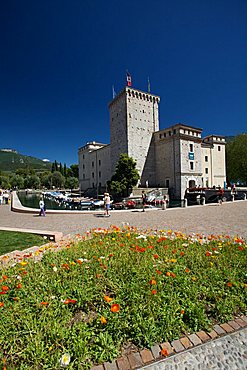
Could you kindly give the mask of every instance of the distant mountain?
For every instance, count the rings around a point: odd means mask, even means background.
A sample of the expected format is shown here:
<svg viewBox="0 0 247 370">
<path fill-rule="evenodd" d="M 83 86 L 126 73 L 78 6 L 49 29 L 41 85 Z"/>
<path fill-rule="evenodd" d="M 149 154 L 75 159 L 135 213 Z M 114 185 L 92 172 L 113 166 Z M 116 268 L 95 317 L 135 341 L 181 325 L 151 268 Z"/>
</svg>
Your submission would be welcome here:
<svg viewBox="0 0 247 370">
<path fill-rule="evenodd" d="M 38 171 L 51 170 L 51 168 L 52 164 L 48 162 L 34 157 L 23 155 L 12 149 L 0 149 L 0 171 L 11 172 L 13 172 L 20 168 L 26 168 L 28 167 Z"/>
</svg>

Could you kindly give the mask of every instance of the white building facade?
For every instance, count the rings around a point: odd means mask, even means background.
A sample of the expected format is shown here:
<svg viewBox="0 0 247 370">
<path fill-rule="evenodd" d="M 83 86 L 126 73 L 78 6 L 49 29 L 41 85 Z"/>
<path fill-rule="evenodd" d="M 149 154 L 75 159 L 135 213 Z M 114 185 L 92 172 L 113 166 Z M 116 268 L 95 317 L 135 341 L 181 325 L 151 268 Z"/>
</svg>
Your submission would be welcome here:
<svg viewBox="0 0 247 370">
<path fill-rule="evenodd" d="M 159 187 L 169 188 L 171 194 L 174 198 L 183 199 L 186 188 L 197 186 L 201 187 L 224 186 L 226 180 L 225 159 L 225 137 L 213 135 L 202 138 L 202 129 L 178 123 L 165 129 L 159 130 L 159 107 L 160 97 L 155 95 L 128 87 L 126 87 L 109 103 L 110 121 L 110 145 L 93 142 L 88 143 L 78 150 L 79 164 L 79 179 L 81 192 L 91 188 L 103 188 L 114 173 L 116 164 L 121 153 L 125 153 L 136 160 L 137 166 L 140 176 L 140 186 Z"/>
</svg>

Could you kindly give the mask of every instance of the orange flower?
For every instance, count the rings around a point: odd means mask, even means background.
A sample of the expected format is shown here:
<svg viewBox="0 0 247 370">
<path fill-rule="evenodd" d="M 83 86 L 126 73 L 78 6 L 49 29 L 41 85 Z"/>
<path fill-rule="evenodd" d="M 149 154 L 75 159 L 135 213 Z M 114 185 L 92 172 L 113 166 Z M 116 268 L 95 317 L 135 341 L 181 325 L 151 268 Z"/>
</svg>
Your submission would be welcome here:
<svg viewBox="0 0 247 370">
<path fill-rule="evenodd" d="M 110 298 L 110 297 L 106 295 L 105 294 L 104 299 L 107 303 L 110 303 L 113 299 L 114 298 Z"/>
<path fill-rule="evenodd" d="M 155 279 L 151 279 L 149 283 L 151 285 L 156 285 L 157 283 Z"/>
<path fill-rule="evenodd" d="M 172 278 L 175 278 L 176 277 L 175 273 L 171 272 L 170 274 Z"/>
<path fill-rule="evenodd" d="M 159 257 L 159 255 L 158 254 L 154 254 L 153 257 L 154 259 L 158 259 Z"/>
<path fill-rule="evenodd" d="M 157 294 L 157 290 L 154 289 L 150 292 L 154 295 Z"/>
<path fill-rule="evenodd" d="M 227 286 L 230 287 L 232 287 L 233 284 L 231 282 L 227 282 Z"/>
<path fill-rule="evenodd" d="M 4 280 L 6 280 L 8 278 L 7 275 L 3 275 L 2 278 Z"/>
<path fill-rule="evenodd" d="M 156 272 L 159 276 L 160 275 L 163 273 L 159 270 L 156 270 Z"/>
<path fill-rule="evenodd" d="M 41 305 L 46 306 L 50 303 L 46 301 L 42 301 L 44 302 L 41 302 Z"/>
<path fill-rule="evenodd" d="M 183 316 L 185 312 L 186 311 L 182 309 L 180 312 Z"/>
<path fill-rule="evenodd" d="M 167 277 L 171 276 L 171 274 L 168 270 L 168 272 L 166 272 L 166 276 L 169 276 Z"/>
<path fill-rule="evenodd" d="M 69 270 L 70 268 L 68 264 L 67 263 L 63 263 L 62 266 L 63 268 Z"/>
<path fill-rule="evenodd" d="M 212 255 L 212 252 L 208 251 L 206 251 L 205 255 L 208 257 Z"/>
<path fill-rule="evenodd" d="M 181 257 L 184 256 L 185 252 L 180 252 L 180 255 Z"/>
<path fill-rule="evenodd" d="M 190 269 L 189 268 L 185 268 L 185 272 L 188 273 L 190 272 Z"/>
<path fill-rule="evenodd" d="M 2 286 L 2 291 L 4 292 L 6 292 L 10 289 L 6 286 Z"/>
<path fill-rule="evenodd" d="M 100 319 L 100 320 L 102 324 L 106 324 L 107 322 L 106 318 L 102 316 Z"/>
<path fill-rule="evenodd" d="M 118 304 L 112 304 L 111 307 L 111 311 L 114 313 L 116 313 L 120 311 L 120 305 Z"/>
<path fill-rule="evenodd" d="M 0 302 L 0 307 L 3 307 L 4 305 L 4 303 L 2 302 Z"/>
<path fill-rule="evenodd" d="M 96 277 L 97 279 L 101 277 L 101 274 L 96 274 Z"/>
<path fill-rule="evenodd" d="M 66 299 L 64 302 L 64 304 L 71 304 L 69 303 L 74 304 L 77 302 L 77 301 L 73 299 Z"/>
<path fill-rule="evenodd" d="M 21 283 L 17 283 L 19 284 L 16 286 L 17 289 L 21 289 L 22 288 L 22 284 Z"/>
<path fill-rule="evenodd" d="M 167 349 L 165 348 L 163 348 L 160 352 L 162 356 L 167 357 L 169 354 Z"/>
</svg>

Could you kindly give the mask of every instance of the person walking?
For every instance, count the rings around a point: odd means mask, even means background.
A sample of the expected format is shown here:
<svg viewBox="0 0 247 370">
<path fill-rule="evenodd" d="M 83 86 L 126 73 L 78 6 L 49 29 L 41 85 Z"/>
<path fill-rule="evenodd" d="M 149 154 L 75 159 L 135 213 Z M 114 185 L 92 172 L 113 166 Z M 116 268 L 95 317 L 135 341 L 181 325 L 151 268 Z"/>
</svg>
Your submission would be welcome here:
<svg viewBox="0 0 247 370">
<path fill-rule="evenodd" d="M 40 209 L 39 216 L 46 216 L 45 209 L 45 204 L 43 199 L 41 198 L 39 202 L 39 207 Z"/>
<path fill-rule="evenodd" d="M 110 215 L 109 213 L 111 201 L 110 198 L 109 193 L 104 193 L 104 206 L 105 210 L 104 215 L 107 217 L 111 216 Z"/>
<path fill-rule="evenodd" d="M 224 189 L 220 187 L 219 186 L 218 199 L 218 205 L 222 205 L 223 199 Z"/>
<path fill-rule="evenodd" d="M 147 197 L 145 192 L 143 189 L 141 197 L 142 199 L 142 207 L 143 207 L 142 211 L 145 212 L 145 207 L 147 199 Z"/>
</svg>

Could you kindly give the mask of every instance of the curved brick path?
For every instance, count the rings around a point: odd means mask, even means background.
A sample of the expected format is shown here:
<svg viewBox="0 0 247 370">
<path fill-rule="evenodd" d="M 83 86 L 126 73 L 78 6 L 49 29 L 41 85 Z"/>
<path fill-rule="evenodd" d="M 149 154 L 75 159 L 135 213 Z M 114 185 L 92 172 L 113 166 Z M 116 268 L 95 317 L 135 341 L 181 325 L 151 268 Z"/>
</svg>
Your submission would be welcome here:
<svg viewBox="0 0 247 370">
<path fill-rule="evenodd" d="M 102 212 L 97 212 L 94 214 L 49 214 L 45 217 L 39 217 L 33 214 L 11 212 L 10 207 L 4 205 L 0 206 L 0 227 L 11 227 L 29 229 L 60 231 L 65 235 L 70 234 L 82 233 L 87 230 L 100 227 L 106 228 L 113 224 L 119 226 L 123 223 L 129 223 L 129 225 L 144 229 L 148 228 L 180 231 L 188 234 L 192 233 L 213 234 L 217 235 L 226 234 L 233 236 L 238 235 L 247 238 L 247 201 L 238 201 L 234 202 L 225 203 L 221 206 L 214 204 L 203 206 L 196 206 L 192 207 L 162 210 L 147 210 L 146 212 L 130 211 L 112 211 L 109 218 L 102 217 Z"/>
</svg>

